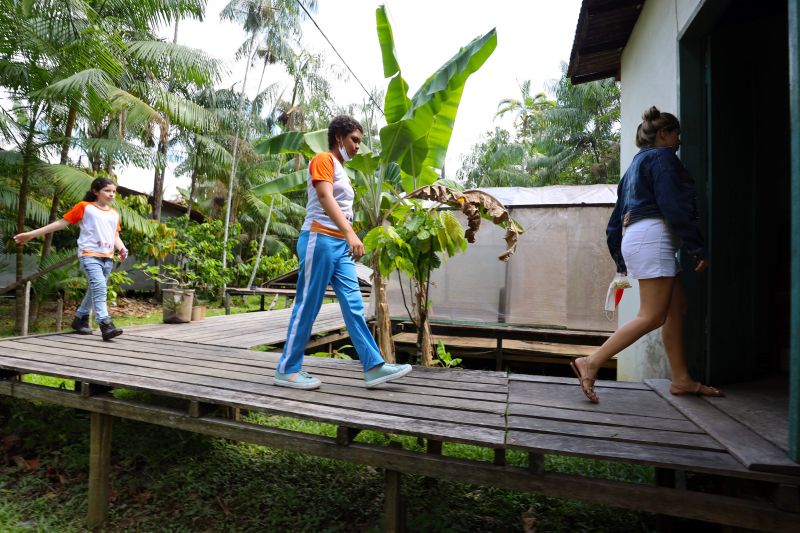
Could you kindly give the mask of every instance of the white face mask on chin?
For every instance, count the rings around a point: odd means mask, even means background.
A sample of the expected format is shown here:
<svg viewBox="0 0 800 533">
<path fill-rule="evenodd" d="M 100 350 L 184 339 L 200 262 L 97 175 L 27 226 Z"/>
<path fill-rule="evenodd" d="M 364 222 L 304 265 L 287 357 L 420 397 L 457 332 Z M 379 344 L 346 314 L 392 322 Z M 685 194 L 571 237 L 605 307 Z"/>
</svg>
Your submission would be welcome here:
<svg viewBox="0 0 800 533">
<path fill-rule="evenodd" d="M 339 147 L 339 152 L 344 162 L 348 162 L 352 159 L 348 152 L 343 145 L 344 144 L 340 144 Z"/>
</svg>

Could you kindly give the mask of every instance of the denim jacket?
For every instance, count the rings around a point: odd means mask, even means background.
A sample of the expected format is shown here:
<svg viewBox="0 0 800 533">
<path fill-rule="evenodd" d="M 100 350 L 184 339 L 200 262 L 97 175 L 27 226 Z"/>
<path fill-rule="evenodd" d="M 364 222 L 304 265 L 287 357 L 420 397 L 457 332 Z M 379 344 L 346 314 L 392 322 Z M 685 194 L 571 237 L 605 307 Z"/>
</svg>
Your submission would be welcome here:
<svg viewBox="0 0 800 533">
<path fill-rule="evenodd" d="M 650 218 L 663 218 L 674 234 L 682 241 L 682 245 L 690 255 L 698 259 L 704 259 L 706 254 L 703 237 L 699 227 L 695 198 L 694 182 L 672 148 L 644 148 L 637 153 L 619 183 L 616 204 L 606 229 L 608 247 L 619 273 L 627 270 L 621 251 L 622 233 L 623 228 L 637 221 Z"/>
</svg>

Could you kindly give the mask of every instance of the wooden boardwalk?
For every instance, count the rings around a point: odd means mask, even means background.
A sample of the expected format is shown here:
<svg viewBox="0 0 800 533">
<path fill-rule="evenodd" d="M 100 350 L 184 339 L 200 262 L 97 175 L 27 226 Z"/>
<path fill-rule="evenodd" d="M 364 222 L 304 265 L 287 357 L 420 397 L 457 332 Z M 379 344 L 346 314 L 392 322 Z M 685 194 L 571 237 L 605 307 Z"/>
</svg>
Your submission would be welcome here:
<svg viewBox="0 0 800 533">
<path fill-rule="evenodd" d="M 92 420 L 101 444 L 112 415 L 382 467 L 392 471 L 466 481 L 774 531 L 792 531 L 800 527 L 800 514 L 780 510 L 773 504 L 720 495 L 549 473 L 542 468 L 544 455 L 567 455 L 648 465 L 672 471 L 689 471 L 763 482 L 797 498 L 800 481 L 800 466 L 788 460 L 784 451 L 702 399 L 670 396 L 662 379 L 644 383 L 599 382 L 600 405 L 585 401 L 574 379 L 519 375 L 502 372 L 417 368 L 405 378 L 372 390 L 363 387 L 363 374 L 358 362 L 308 357 L 304 367 L 322 380 L 323 386 L 317 391 L 299 391 L 272 386 L 271 378 L 280 354 L 238 348 L 255 340 L 246 328 L 225 332 L 212 319 L 194 324 L 134 329 L 111 342 L 103 342 L 98 335 L 51 334 L 0 340 L 0 395 L 47 401 L 103 414 Z M 238 408 L 329 423 L 338 426 L 338 439 L 280 431 L 218 417 L 211 412 L 214 407 Z M 415 436 L 427 440 L 428 455 L 351 441 L 360 429 Z M 106 392 L 110 388 L 132 389 L 187 400 L 185 411 L 156 407 L 141 400 L 120 400 Z M 494 462 L 460 461 L 440 455 L 443 442 L 467 443 L 493 450 Z M 83 385 L 79 393 L 18 382 L 15 374 L 35 373 L 73 379 Z M 530 454 L 528 470 L 505 466 L 505 450 L 517 450 Z M 257 343 L 276 342 L 263 333 Z"/>
<path fill-rule="evenodd" d="M 270 346 L 284 343 L 292 308 L 264 312 L 243 313 L 234 315 L 210 317 L 200 321 L 183 324 L 158 324 L 125 328 L 129 332 L 141 337 L 164 339 L 219 346 L 247 348 L 266 345 Z M 343 330 L 345 325 L 338 303 L 323 304 L 312 329 L 312 336 L 331 334 Z"/>
</svg>

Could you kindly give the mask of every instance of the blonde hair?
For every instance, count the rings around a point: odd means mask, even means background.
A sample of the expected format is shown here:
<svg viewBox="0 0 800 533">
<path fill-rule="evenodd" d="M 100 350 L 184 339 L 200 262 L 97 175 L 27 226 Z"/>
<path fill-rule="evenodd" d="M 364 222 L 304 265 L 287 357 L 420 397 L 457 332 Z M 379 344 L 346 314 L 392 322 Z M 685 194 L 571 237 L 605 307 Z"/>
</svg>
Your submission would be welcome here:
<svg viewBox="0 0 800 533">
<path fill-rule="evenodd" d="M 657 107 L 652 106 L 643 113 L 642 118 L 643 120 L 637 128 L 636 137 L 636 146 L 640 148 L 654 145 L 658 131 L 665 129 L 669 131 L 673 131 L 680 128 L 680 123 L 677 117 L 671 113 L 661 112 Z"/>
</svg>

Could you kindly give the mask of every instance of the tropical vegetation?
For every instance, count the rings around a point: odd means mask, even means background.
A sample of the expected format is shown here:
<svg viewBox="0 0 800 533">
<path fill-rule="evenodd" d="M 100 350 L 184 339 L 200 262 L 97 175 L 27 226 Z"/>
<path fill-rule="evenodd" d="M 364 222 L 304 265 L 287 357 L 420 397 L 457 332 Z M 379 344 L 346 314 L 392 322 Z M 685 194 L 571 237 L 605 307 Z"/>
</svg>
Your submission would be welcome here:
<svg viewBox="0 0 800 533">
<path fill-rule="evenodd" d="M 561 78 L 546 85 L 546 91 L 532 94 L 531 81 L 526 79 L 520 86 L 520 96 L 505 98 L 499 102 L 496 117 L 512 115 L 514 119 L 511 130 L 500 127 L 484 134 L 483 138 L 464 159 L 457 176 L 470 187 L 534 186 L 562 184 L 616 183 L 619 179 L 619 142 L 620 90 L 618 82 L 609 79 L 575 85 L 567 78 L 564 63 Z"/>
</svg>

